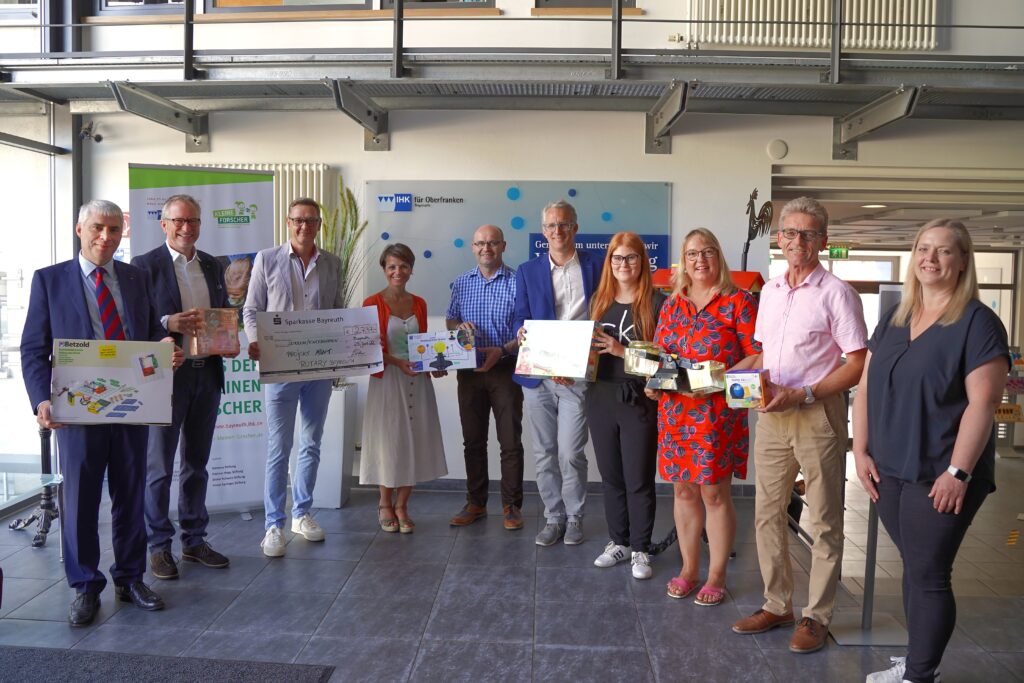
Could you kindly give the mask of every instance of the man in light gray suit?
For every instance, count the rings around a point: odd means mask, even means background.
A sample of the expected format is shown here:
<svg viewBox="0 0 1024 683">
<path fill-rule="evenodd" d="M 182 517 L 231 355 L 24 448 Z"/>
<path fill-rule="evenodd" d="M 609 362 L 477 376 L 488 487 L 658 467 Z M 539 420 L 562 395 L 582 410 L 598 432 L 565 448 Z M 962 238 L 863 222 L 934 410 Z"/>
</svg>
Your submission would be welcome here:
<svg viewBox="0 0 1024 683">
<path fill-rule="evenodd" d="M 332 389 L 332 380 L 326 379 L 265 385 L 268 431 L 268 453 L 265 488 L 265 536 L 260 546 L 267 557 L 279 557 L 285 554 L 284 526 L 288 465 L 293 439 L 296 408 L 301 411 L 302 427 L 296 469 L 293 479 L 292 531 L 310 541 L 324 541 L 324 532 L 309 513 L 320 455 L 320 445 Z M 248 352 L 251 359 L 259 361 L 260 353 L 256 333 L 256 311 L 298 311 L 343 308 L 340 284 L 340 261 L 335 255 L 317 248 L 315 242 L 322 221 L 318 204 L 308 197 L 292 200 L 288 208 L 289 244 L 260 251 L 255 258 L 243 314 L 246 333 L 250 341 Z"/>
</svg>

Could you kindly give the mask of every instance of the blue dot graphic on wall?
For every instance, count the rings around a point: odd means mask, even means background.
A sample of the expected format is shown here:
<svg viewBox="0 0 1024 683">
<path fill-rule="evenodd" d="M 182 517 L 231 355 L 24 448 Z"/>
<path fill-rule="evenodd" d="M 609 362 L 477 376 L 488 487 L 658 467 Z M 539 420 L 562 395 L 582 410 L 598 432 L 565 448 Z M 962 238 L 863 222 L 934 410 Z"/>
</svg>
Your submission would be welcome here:
<svg viewBox="0 0 1024 683">
<path fill-rule="evenodd" d="M 381 239 L 386 241 L 390 239 L 390 234 L 386 231 L 381 233 Z"/>
<path fill-rule="evenodd" d="M 424 258 L 428 259 L 432 257 L 432 251 L 426 249 L 423 253 Z"/>
<path fill-rule="evenodd" d="M 569 197 L 575 197 L 577 194 L 577 190 L 574 188 L 570 188 L 567 193 Z"/>
<path fill-rule="evenodd" d="M 521 190 L 517 187 L 511 187 L 507 189 L 506 194 L 507 198 L 512 201 L 517 201 L 521 196 Z"/>
<path fill-rule="evenodd" d="M 601 215 L 601 220 L 605 222 L 610 222 L 612 219 L 612 213 L 608 212 L 603 212 Z"/>
<path fill-rule="evenodd" d="M 525 224 L 525 219 L 520 216 L 514 216 L 510 221 L 511 227 L 515 230 L 520 230 L 524 228 Z"/>
<path fill-rule="evenodd" d="M 453 243 L 456 248 L 462 248 L 465 244 L 463 239 L 461 238 L 456 238 Z"/>
</svg>

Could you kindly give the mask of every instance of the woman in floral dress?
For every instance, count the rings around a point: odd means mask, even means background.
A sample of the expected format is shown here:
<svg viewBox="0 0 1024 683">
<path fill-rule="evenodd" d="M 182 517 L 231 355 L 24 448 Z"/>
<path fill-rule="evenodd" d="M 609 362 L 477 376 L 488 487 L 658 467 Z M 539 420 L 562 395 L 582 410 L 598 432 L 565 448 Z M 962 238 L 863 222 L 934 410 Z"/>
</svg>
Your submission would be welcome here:
<svg viewBox="0 0 1024 683">
<path fill-rule="evenodd" d="M 746 410 L 729 409 L 723 392 L 697 397 L 671 392 L 651 392 L 659 394 L 658 445 L 658 467 L 660 475 L 674 486 L 674 516 L 683 563 L 680 573 L 668 583 L 668 596 L 681 599 L 692 593 L 700 583 L 699 571 L 701 531 L 706 528 L 710 555 L 709 573 L 694 602 L 709 606 L 720 604 L 725 596 L 726 568 L 735 534 L 735 510 L 731 497 L 732 477 L 745 478 L 749 442 Z M 751 367 L 761 349 L 753 337 L 757 307 L 752 295 L 734 286 L 718 240 L 710 231 L 700 228 L 691 231 L 684 241 L 673 294 L 662 309 L 654 341 L 664 350 L 694 361 L 711 360 L 722 362 L 728 370 Z"/>
</svg>

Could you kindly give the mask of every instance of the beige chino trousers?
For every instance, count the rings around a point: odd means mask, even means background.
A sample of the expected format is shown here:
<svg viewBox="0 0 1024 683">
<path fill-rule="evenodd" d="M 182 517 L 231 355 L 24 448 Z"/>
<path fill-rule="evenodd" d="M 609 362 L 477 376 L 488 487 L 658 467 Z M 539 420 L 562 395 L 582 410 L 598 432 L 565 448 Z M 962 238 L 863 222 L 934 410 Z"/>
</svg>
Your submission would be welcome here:
<svg viewBox="0 0 1024 683">
<path fill-rule="evenodd" d="M 846 402 L 842 393 L 783 412 L 758 415 L 755 438 L 755 526 L 759 565 L 765 587 L 765 610 L 779 616 L 792 611 L 793 578 L 788 547 L 787 508 L 797 473 L 802 470 L 806 484 L 807 507 L 803 516 L 810 523 L 812 542 L 808 601 L 802 616 L 811 618 L 827 626 L 831 619 L 840 572 L 844 541 L 842 495 L 844 484 L 843 464 L 848 439 Z"/>
</svg>

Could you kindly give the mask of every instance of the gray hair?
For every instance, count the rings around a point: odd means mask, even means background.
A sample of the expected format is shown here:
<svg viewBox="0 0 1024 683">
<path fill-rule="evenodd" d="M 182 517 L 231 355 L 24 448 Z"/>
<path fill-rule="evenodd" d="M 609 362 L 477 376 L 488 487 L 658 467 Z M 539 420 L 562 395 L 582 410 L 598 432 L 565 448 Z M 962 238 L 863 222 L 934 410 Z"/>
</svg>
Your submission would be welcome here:
<svg viewBox="0 0 1024 683">
<path fill-rule="evenodd" d="M 577 224 L 578 222 L 577 213 L 573 205 L 564 200 L 560 200 L 547 204 L 542 211 L 542 222 L 548 210 L 562 210 L 567 212 L 570 214 L 572 223 Z"/>
<path fill-rule="evenodd" d="M 123 226 L 124 221 L 123 210 L 116 204 L 108 200 L 94 199 L 87 202 L 80 207 L 78 218 L 78 224 L 84 224 L 91 214 L 99 216 L 116 217 Z"/>
<path fill-rule="evenodd" d="M 792 214 L 805 214 L 811 216 L 818 224 L 819 231 L 826 232 L 829 224 L 829 218 L 828 213 L 824 206 L 814 198 L 804 196 L 794 199 L 788 202 L 782 209 L 779 220 L 779 229 L 781 230 L 787 217 Z"/>
<path fill-rule="evenodd" d="M 197 214 L 201 214 L 201 207 L 196 199 L 190 195 L 186 194 L 176 194 L 169 197 L 164 203 L 161 209 L 161 218 L 174 203 L 182 203 L 187 204 L 194 208 Z"/>
</svg>

